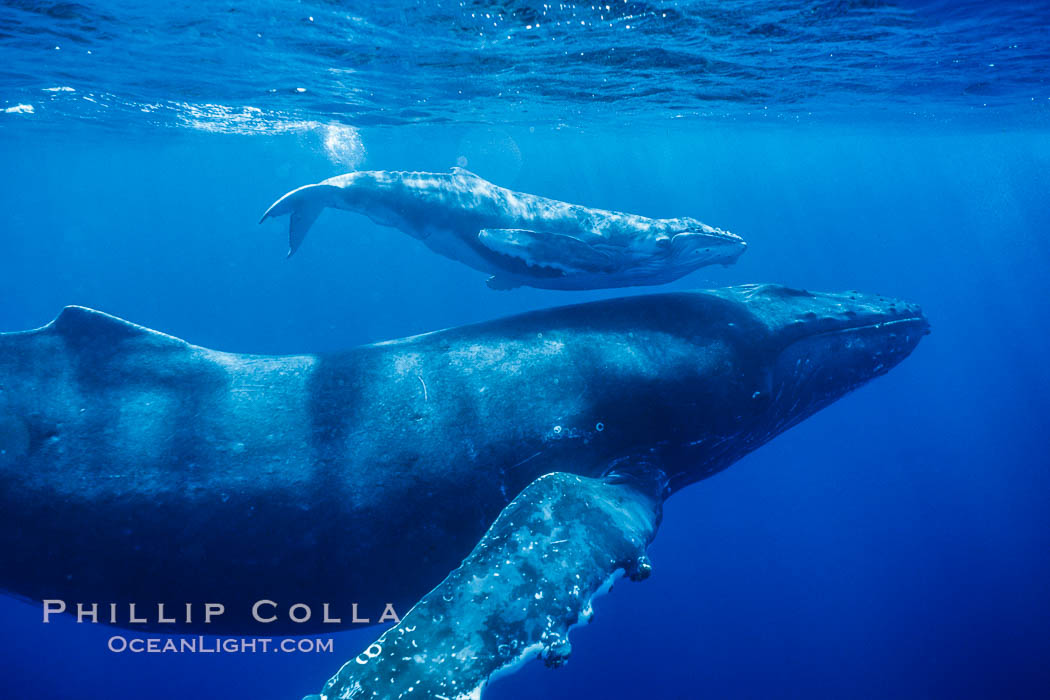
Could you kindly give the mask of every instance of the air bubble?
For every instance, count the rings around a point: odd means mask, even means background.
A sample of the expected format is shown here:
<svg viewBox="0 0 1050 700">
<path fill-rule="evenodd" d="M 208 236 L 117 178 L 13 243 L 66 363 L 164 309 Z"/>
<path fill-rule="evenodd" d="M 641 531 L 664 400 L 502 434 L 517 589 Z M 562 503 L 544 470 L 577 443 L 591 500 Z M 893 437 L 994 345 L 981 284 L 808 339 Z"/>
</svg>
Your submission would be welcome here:
<svg viewBox="0 0 1050 700">
<path fill-rule="evenodd" d="M 351 126 L 335 123 L 323 127 L 323 143 L 326 154 L 332 162 L 351 168 L 357 168 L 365 158 L 365 149 L 359 134 L 357 130 Z"/>
</svg>

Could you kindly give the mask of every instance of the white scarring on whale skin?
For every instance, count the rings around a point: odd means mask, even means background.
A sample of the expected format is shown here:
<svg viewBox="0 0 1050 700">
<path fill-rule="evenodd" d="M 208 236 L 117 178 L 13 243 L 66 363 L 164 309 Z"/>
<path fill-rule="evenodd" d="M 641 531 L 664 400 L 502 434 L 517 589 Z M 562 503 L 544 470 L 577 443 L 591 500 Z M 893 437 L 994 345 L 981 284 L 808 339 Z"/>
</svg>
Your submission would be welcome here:
<svg viewBox="0 0 1050 700">
<path fill-rule="evenodd" d="M 581 206 L 499 187 L 459 167 L 448 173 L 365 171 L 349 173 L 294 190 L 274 203 L 261 219 L 291 214 L 289 256 L 293 254 L 322 210 L 329 207 L 362 213 L 379 225 L 395 227 L 422 241 L 429 249 L 493 276 L 487 282 L 492 289 L 508 289 L 520 286 L 573 290 L 665 284 L 708 264 L 732 264 L 747 248 L 741 237 L 690 218 L 657 219 Z"/>
</svg>

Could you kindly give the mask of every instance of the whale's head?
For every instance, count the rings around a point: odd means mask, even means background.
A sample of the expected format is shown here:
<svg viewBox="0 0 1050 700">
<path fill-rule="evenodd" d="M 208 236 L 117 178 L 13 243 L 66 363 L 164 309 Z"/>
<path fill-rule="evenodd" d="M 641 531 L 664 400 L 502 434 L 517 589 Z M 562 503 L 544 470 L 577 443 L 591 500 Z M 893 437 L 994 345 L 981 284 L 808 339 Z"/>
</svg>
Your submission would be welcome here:
<svg viewBox="0 0 1050 700">
<path fill-rule="evenodd" d="M 666 353 L 665 363 L 674 362 L 674 380 L 663 385 L 659 396 L 668 409 L 658 418 L 668 424 L 663 431 L 668 438 L 673 488 L 707 477 L 865 383 L 889 371 L 911 353 L 930 328 L 918 305 L 882 296 L 854 292 L 816 293 L 773 285 L 750 285 L 680 295 L 662 328 L 675 339 L 672 353 Z"/>
<path fill-rule="evenodd" d="M 735 293 L 770 333 L 763 359 L 768 368 L 769 397 L 771 418 L 770 429 L 775 433 L 794 424 L 874 378 L 886 373 L 910 354 L 929 331 L 929 325 L 918 305 L 889 297 L 858 292 L 820 293 L 772 285 L 758 285 L 747 288 L 734 288 Z"/>
<path fill-rule="evenodd" d="M 661 243 L 666 249 L 668 263 L 685 274 L 703 266 L 714 264 L 729 265 L 736 261 L 746 250 L 747 244 L 741 237 L 727 231 L 709 226 L 695 219 L 678 219 L 673 222 L 667 239 L 661 239 Z"/>
</svg>

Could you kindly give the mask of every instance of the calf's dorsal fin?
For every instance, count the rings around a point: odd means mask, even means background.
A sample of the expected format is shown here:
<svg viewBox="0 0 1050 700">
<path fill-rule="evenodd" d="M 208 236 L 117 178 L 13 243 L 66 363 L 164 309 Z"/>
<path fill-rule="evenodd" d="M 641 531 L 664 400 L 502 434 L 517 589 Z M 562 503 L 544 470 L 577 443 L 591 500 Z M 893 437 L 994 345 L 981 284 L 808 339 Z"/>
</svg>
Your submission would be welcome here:
<svg viewBox="0 0 1050 700">
<path fill-rule="evenodd" d="M 477 174 L 463 167 L 458 166 L 454 166 L 450 168 L 450 172 L 454 175 L 467 176 L 481 179 Z"/>
</svg>

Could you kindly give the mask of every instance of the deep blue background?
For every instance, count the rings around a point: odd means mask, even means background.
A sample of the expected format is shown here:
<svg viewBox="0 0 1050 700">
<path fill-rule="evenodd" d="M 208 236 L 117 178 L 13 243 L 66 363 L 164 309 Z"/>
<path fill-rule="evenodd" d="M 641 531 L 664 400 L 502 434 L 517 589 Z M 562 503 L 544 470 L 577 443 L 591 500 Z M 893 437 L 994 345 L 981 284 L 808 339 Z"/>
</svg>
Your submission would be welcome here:
<svg viewBox="0 0 1050 700">
<path fill-rule="evenodd" d="M 700 271 L 665 290 L 768 280 L 815 289 L 882 292 L 922 303 L 934 331 L 901 367 L 827 409 L 722 474 L 673 497 L 652 552 L 655 574 L 643 584 L 622 583 L 598 602 L 596 620 L 573 636 L 575 654 L 566 668 L 550 672 L 537 662 L 493 685 L 489 698 L 1046 697 L 1050 689 L 1050 457 L 1049 281 L 1050 139 L 1048 132 L 967 127 L 716 125 L 693 122 L 675 129 L 625 131 L 414 127 L 363 131 L 369 169 L 445 169 L 463 155 L 472 169 L 500 184 L 585 204 L 659 216 L 690 215 L 744 235 L 752 247 L 734 268 Z M 176 130 L 126 134 L 74 123 L 60 129 L 0 129 L 0 331 L 44 325 L 67 303 L 91 306 L 216 349 L 264 353 L 326 351 L 552 305 L 621 293 L 490 292 L 481 274 L 434 255 L 400 233 L 341 212 L 326 212 L 296 257 L 285 261 L 284 223 L 254 223 L 273 199 L 293 187 L 338 173 L 313 136 L 223 136 Z M 130 656 L 106 652 L 107 628 L 39 621 L 39 607 L 0 598 L 0 695 L 13 698 L 297 698 L 312 691 L 375 636 L 376 630 L 336 635 L 334 656 Z"/>
</svg>

